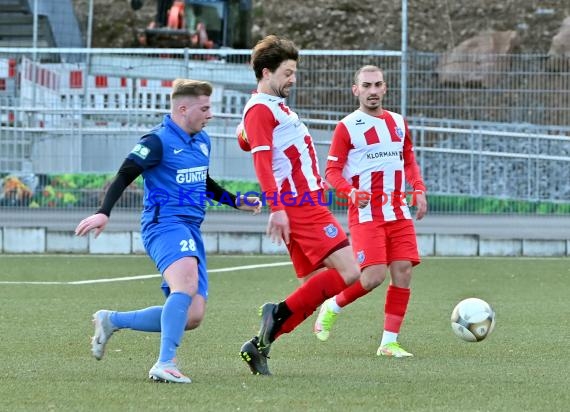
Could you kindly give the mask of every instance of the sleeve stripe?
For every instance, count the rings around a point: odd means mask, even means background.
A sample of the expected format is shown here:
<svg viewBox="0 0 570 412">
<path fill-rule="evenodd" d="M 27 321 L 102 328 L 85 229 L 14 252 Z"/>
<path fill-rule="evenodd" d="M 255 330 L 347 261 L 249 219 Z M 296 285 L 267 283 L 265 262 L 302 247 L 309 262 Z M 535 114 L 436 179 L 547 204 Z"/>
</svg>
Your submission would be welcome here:
<svg viewBox="0 0 570 412">
<path fill-rule="evenodd" d="M 330 155 L 327 158 L 327 160 L 336 161 L 338 161 L 338 157 Z"/>
<path fill-rule="evenodd" d="M 252 154 L 257 152 L 260 151 L 267 151 L 271 150 L 270 146 L 266 146 L 268 145 L 264 146 L 258 146 L 254 148 L 251 149 L 251 152 Z"/>
</svg>

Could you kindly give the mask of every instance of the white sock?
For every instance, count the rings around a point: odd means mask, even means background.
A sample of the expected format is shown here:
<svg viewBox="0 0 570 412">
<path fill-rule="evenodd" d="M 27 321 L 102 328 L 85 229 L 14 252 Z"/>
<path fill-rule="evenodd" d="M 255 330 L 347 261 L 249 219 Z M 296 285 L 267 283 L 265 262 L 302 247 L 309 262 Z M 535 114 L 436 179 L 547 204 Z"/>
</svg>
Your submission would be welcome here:
<svg viewBox="0 0 570 412">
<path fill-rule="evenodd" d="M 338 305 L 336 301 L 336 297 L 334 297 L 330 299 L 328 303 L 329 305 L 329 307 L 334 313 L 339 314 L 342 308 Z"/>
<path fill-rule="evenodd" d="M 391 332 L 384 330 L 383 332 L 382 339 L 380 345 L 381 346 L 383 346 L 389 343 L 397 342 L 398 334 L 398 333 Z"/>
</svg>

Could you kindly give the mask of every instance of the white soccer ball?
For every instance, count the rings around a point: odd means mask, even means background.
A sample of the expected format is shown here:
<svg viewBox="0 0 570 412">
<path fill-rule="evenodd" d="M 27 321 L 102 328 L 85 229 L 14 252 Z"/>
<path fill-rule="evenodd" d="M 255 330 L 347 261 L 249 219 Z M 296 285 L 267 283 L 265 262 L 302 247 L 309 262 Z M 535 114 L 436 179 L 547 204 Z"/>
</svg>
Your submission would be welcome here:
<svg viewBox="0 0 570 412">
<path fill-rule="evenodd" d="M 455 307 L 451 315 L 451 325 L 454 332 L 459 338 L 469 342 L 477 342 L 484 339 L 493 331 L 495 324 L 495 313 L 491 306 L 484 300 L 476 298 L 468 298 L 458 303 Z"/>
</svg>

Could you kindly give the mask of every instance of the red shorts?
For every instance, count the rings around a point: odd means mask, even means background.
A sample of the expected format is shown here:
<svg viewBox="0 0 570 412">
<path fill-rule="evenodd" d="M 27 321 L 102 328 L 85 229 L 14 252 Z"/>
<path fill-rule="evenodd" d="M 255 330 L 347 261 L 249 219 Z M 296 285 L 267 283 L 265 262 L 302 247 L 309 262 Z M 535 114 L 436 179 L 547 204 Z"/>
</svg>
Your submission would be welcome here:
<svg viewBox="0 0 570 412">
<path fill-rule="evenodd" d="M 350 230 L 351 234 L 351 241 L 354 252 L 361 269 L 376 264 L 389 264 L 395 261 L 411 261 L 414 266 L 420 263 L 416 237 L 413 221 L 410 219 L 402 219 L 393 221 L 381 222 L 372 221 L 358 224 L 351 226 Z"/>
<path fill-rule="evenodd" d="M 335 251 L 349 245 L 346 233 L 326 206 L 308 204 L 304 205 L 285 208 L 290 223 L 290 242 L 287 246 L 290 256 L 298 278 L 302 278 L 324 266 L 322 261 Z"/>
</svg>

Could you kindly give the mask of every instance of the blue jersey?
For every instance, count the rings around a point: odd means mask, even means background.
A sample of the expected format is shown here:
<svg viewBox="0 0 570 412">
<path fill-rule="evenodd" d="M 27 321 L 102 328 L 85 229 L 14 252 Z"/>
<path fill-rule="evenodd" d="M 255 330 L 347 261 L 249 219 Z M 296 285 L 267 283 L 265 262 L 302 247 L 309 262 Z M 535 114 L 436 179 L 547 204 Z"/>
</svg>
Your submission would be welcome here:
<svg viewBox="0 0 570 412">
<path fill-rule="evenodd" d="M 127 157 L 137 163 L 143 169 L 144 187 L 144 208 L 141 219 L 143 231 L 151 223 L 184 221 L 190 223 L 201 224 L 204 218 L 207 202 L 206 191 L 206 182 L 209 165 L 209 156 L 211 148 L 210 138 L 205 131 L 190 135 L 183 130 L 171 119 L 170 115 L 166 115 L 162 123 L 154 128 L 142 138 Z"/>
</svg>

